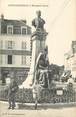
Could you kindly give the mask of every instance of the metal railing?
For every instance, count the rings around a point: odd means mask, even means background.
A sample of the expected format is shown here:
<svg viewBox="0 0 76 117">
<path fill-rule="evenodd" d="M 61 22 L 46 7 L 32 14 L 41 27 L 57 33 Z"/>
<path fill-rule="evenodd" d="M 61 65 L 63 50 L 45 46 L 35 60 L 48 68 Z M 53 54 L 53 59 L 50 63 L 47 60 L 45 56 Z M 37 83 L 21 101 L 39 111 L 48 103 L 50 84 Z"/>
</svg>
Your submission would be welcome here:
<svg viewBox="0 0 76 117">
<path fill-rule="evenodd" d="M 68 86 L 67 89 L 57 88 L 46 89 L 42 89 L 39 93 L 39 97 L 38 102 L 40 103 L 44 103 L 44 102 L 48 103 L 46 102 L 51 103 L 67 103 L 76 102 L 76 88 L 75 88 Z M 16 95 L 16 101 L 23 103 L 27 103 L 28 102 L 29 103 L 30 101 L 30 103 L 34 102 L 32 89 L 19 89 Z M 0 88 L 0 100 L 4 100 L 7 101 L 8 99 L 8 87 L 3 86 L 1 87 Z"/>
</svg>

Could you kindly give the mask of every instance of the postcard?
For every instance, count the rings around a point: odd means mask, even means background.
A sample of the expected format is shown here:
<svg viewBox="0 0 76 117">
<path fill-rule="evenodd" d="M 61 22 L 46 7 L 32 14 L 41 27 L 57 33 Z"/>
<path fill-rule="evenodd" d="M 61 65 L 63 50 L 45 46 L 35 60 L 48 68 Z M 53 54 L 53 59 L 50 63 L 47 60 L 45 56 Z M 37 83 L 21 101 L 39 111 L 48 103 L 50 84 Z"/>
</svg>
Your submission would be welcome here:
<svg viewBox="0 0 76 117">
<path fill-rule="evenodd" d="M 0 117 L 25 117 L 23 116 L 30 117 L 40 117 L 66 117 L 64 116 L 71 117 L 76 117 L 76 61 L 76 27 L 75 29 L 76 23 L 76 1 L 74 0 L 19 0 L 0 0 Z"/>
</svg>

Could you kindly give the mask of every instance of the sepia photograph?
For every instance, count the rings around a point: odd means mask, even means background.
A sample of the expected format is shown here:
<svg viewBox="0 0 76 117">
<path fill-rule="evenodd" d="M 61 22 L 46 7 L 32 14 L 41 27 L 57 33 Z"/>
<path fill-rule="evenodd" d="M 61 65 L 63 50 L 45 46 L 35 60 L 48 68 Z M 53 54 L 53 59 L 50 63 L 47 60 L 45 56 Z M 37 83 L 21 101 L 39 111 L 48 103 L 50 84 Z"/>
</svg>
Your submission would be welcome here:
<svg viewBox="0 0 76 117">
<path fill-rule="evenodd" d="M 76 0 L 20 0 L 0 0 L 0 117 L 67 117 L 76 117 Z"/>
</svg>

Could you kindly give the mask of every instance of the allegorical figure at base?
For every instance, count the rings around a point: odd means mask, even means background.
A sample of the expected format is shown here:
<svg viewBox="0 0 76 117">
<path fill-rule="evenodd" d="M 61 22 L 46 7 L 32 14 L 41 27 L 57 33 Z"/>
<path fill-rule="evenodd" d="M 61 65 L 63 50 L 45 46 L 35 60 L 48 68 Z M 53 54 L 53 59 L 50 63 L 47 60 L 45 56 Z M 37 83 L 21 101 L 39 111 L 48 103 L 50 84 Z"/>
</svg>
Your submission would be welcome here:
<svg viewBox="0 0 76 117">
<path fill-rule="evenodd" d="M 44 51 L 45 52 L 39 53 L 39 55 L 36 61 L 35 74 L 34 82 L 33 87 L 33 99 L 34 97 L 35 101 L 38 101 L 41 97 L 41 92 L 43 88 L 46 89 L 44 88 L 48 88 L 49 82 L 47 81 L 49 81 L 48 77 L 48 73 L 49 61 L 47 55 L 48 51 L 47 53 L 47 48 L 45 48 Z"/>
</svg>

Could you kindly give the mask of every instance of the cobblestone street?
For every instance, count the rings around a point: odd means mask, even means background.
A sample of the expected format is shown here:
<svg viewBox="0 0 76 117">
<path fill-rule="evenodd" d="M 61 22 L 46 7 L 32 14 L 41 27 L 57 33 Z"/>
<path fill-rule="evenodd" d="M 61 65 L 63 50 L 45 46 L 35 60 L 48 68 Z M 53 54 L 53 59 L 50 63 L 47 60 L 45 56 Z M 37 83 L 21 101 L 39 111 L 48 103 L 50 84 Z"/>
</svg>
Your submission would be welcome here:
<svg viewBox="0 0 76 117">
<path fill-rule="evenodd" d="M 21 117 L 76 117 L 76 106 L 72 107 L 67 108 L 69 107 L 61 108 L 63 107 L 58 108 L 48 107 L 46 108 L 42 107 L 38 107 L 37 111 L 36 109 L 35 111 L 33 106 L 31 107 L 32 106 L 28 106 L 28 108 L 18 109 L 18 105 L 15 110 L 8 110 L 8 104 L 5 102 L 0 102 L 0 117 L 18 117 L 16 116 Z"/>
</svg>

